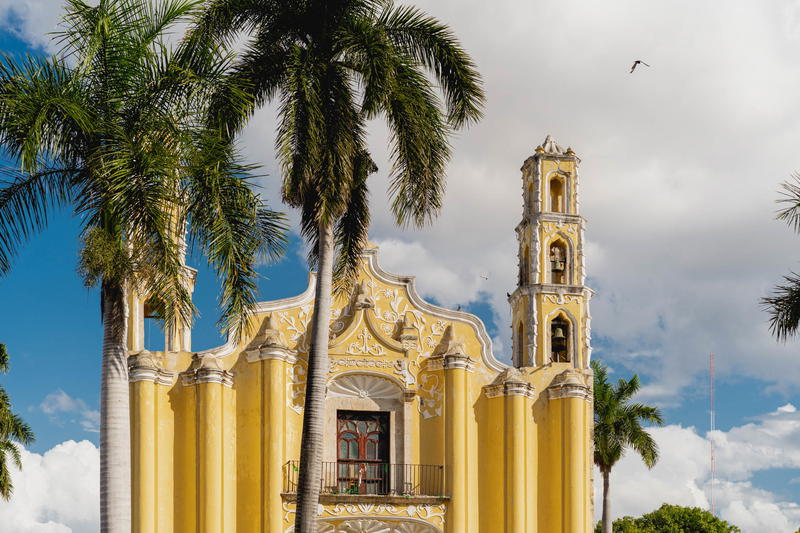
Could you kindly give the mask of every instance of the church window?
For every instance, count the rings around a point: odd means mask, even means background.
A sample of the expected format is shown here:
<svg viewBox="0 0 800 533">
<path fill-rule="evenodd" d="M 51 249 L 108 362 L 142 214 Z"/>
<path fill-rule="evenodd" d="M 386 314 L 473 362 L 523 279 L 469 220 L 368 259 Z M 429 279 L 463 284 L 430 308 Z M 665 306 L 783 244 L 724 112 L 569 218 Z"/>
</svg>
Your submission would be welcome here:
<svg viewBox="0 0 800 533">
<path fill-rule="evenodd" d="M 527 341 L 522 323 L 519 323 L 517 327 L 516 344 L 516 358 L 518 367 L 527 366 L 527 361 L 525 355 L 525 350 Z"/>
<path fill-rule="evenodd" d="M 563 317 L 559 316 L 551 322 L 550 333 L 551 362 L 571 362 L 571 355 L 569 352 L 569 344 L 570 332 L 569 323 Z"/>
<path fill-rule="evenodd" d="M 340 493 L 367 494 L 385 494 L 389 492 L 389 412 L 349 411 L 338 410 L 337 415 L 337 488 Z"/>
<path fill-rule="evenodd" d="M 563 241 L 557 241 L 552 244 L 550 248 L 550 255 L 549 259 L 550 271 L 550 282 L 556 284 L 568 284 L 568 263 L 567 248 Z"/>
<path fill-rule="evenodd" d="M 549 188 L 550 196 L 550 210 L 553 212 L 561 213 L 565 212 L 564 201 L 564 184 L 560 178 L 555 177 L 550 180 Z"/>
</svg>

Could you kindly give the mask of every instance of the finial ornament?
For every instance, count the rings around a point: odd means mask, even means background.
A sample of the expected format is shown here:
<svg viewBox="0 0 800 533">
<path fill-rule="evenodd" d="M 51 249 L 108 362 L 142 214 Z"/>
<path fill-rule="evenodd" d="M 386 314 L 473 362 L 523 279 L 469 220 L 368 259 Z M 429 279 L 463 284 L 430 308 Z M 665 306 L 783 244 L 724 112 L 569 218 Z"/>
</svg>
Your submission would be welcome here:
<svg viewBox="0 0 800 533">
<path fill-rule="evenodd" d="M 464 343 L 460 338 L 456 336 L 453 330 L 452 324 L 448 324 L 443 333 L 442 338 L 434 353 L 434 356 L 443 356 L 466 355 Z"/>
<path fill-rule="evenodd" d="M 257 344 L 257 349 L 274 348 L 288 348 L 288 345 L 284 335 L 280 330 L 274 314 L 270 314 L 266 318 L 263 331 L 254 340 L 254 344 Z"/>
<path fill-rule="evenodd" d="M 551 135 L 548 135 L 542 144 L 536 151 L 539 152 L 539 148 L 541 148 L 541 151 L 547 154 L 560 155 L 565 155 L 565 150 L 559 145 L 556 142 Z"/>
</svg>

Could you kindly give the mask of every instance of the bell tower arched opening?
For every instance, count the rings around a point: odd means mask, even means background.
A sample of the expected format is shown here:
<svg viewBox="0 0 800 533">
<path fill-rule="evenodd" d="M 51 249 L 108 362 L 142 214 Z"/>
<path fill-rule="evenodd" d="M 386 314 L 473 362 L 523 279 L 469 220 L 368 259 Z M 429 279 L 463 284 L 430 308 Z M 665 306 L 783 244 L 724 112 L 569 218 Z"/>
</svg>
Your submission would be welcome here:
<svg viewBox="0 0 800 533">
<path fill-rule="evenodd" d="M 550 283 L 557 284 L 569 284 L 569 262 L 568 249 L 565 243 L 561 240 L 557 240 L 552 243 L 550 247 L 549 266 L 549 277 Z"/>
<path fill-rule="evenodd" d="M 550 211 L 557 213 L 565 213 L 565 206 L 564 183 L 560 177 L 554 177 L 549 181 Z"/>
<path fill-rule="evenodd" d="M 556 363 L 569 363 L 572 359 L 570 337 L 571 336 L 570 325 L 569 321 L 564 318 L 561 314 L 551 321 L 550 330 L 550 342 L 551 354 L 550 361 Z"/>
</svg>

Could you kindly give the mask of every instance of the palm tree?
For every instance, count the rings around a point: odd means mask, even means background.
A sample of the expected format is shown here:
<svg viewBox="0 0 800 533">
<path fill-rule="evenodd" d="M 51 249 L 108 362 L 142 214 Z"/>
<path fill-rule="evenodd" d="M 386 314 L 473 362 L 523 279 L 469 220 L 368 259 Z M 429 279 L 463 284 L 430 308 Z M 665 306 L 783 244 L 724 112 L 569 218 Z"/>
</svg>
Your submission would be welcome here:
<svg viewBox="0 0 800 533">
<path fill-rule="evenodd" d="M 221 293 L 222 328 L 240 331 L 255 302 L 255 262 L 260 251 L 278 252 L 282 236 L 280 217 L 266 208 L 246 180 L 252 168 L 240 163 L 234 145 L 202 127 L 210 88 L 224 68 L 224 56 L 214 51 L 188 69 L 163 42 L 171 26 L 188 18 L 196 4 L 189 0 L 167 0 L 155 4 L 145 0 L 101 0 L 94 7 L 79 0 L 68 0 L 62 30 L 56 37 L 63 47 L 58 58 L 5 59 L 0 66 L 0 143 L 17 165 L 7 169 L 0 190 L 0 276 L 9 271 L 13 257 L 32 234 L 44 228 L 52 208 L 70 206 L 82 222 L 83 246 L 78 266 L 88 286 L 99 284 L 103 327 L 100 448 L 101 458 L 101 531 L 130 532 L 130 458 L 127 356 L 127 300 L 133 291 L 157 302 L 166 327 L 190 323 L 194 310 L 186 282 L 183 233 L 206 254 L 224 283 Z"/>
<path fill-rule="evenodd" d="M 637 403 L 631 403 L 631 399 L 641 387 L 637 374 L 628 380 L 620 379 L 616 386 L 608 382 L 607 368 L 599 361 L 592 361 L 591 365 L 594 372 L 594 462 L 599 469 L 603 478 L 603 496 L 602 529 L 603 533 L 612 533 L 612 523 L 610 511 L 610 473 L 615 464 L 621 459 L 627 448 L 631 448 L 639 454 L 647 467 L 652 468 L 658 460 L 658 447 L 652 437 L 642 426 L 643 421 L 660 425 L 664 422 L 659 408 Z"/>
<path fill-rule="evenodd" d="M 4 388 L 0 386 L 0 498 L 8 501 L 11 497 L 13 490 L 13 486 L 8 468 L 7 459 L 10 458 L 18 469 L 22 469 L 21 455 L 16 443 L 27 445 L 34 441 L 34 435 L 30 427 L 16 414 L 11 411 L 11 401 Z M 0 373 L 7 373 L 9 368 L 9 355 L 4 344 L 0 343 Z"/>
<path fill-rule="evenodd" d="M 800 323 L 800 275 L 793 272 L 783 277 L 782 283 L 774 288 L 773 295 L 760 299 L 770 318 L 770 329 L 773 335 L 780 341 L 785 341 L 797 334 Z M 793 180 L 782 184 L 781 198 L 777 201 L 786 207 L 778 211 L 777 218 L 784 221 L 797 232 L 800 232 L 800 174 L 793 174 Z"/>
<path fill-rule="evenodd" d="M 299 533 L 315 532 L 318 501 L 331 294 L 334 279 L 352 281 L 360 252 L 366 242 L 369 219 L 367 176 L 377 170 L 365 145 L 366 121 L 382 115 L 388 123 L 393 164 L 389 191 L 397 224 L 421 226 L 431 221 L 442 207 L 450 133 L 479 119 L 484 99 L 480 77 L 472 61 L 448 27 L 413 7 L 394 7 L 392 0 L 210 0 L 188 39 L 198 51 L 209 41 L 229 46 L 243 29 L 251 36 L 229 79 L 228 88 L 252 91 L 250 102 L 223 101 L 217 105 L 213 124 L 231 136 L 239 130 L 256 107 L 267 102 L 278 102 L 277 152 L 282 168 L 284 202 L 301 210 L 301 232 L 310 244 L 309 262 L 318 269 L 307 378 L 295 530 Z M 437 94 L 432 79 L 440 86 L 443 100 Z"/>
</svg>

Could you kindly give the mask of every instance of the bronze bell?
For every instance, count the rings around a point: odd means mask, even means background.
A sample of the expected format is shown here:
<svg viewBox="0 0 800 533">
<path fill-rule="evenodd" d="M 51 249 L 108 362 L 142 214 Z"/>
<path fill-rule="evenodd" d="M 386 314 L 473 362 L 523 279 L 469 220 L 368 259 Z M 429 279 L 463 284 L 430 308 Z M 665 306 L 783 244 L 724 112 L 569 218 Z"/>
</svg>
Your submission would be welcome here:
<svg viewBox="0 0 800 533">
<path fill-rule="evenodd" d="M 566 266 L 564 260 L 552 260 L 551 263 L 551 270 L 554 272 L 562 272 L 564 271 Z"/>
<path fill-rule="evenodd" d="M 563 351 L 566 347 L 566 338 L 562 327 L 555 327 L 554 330 L 552 340 L 552 344 L 554 351 Z"/>
</svg>

